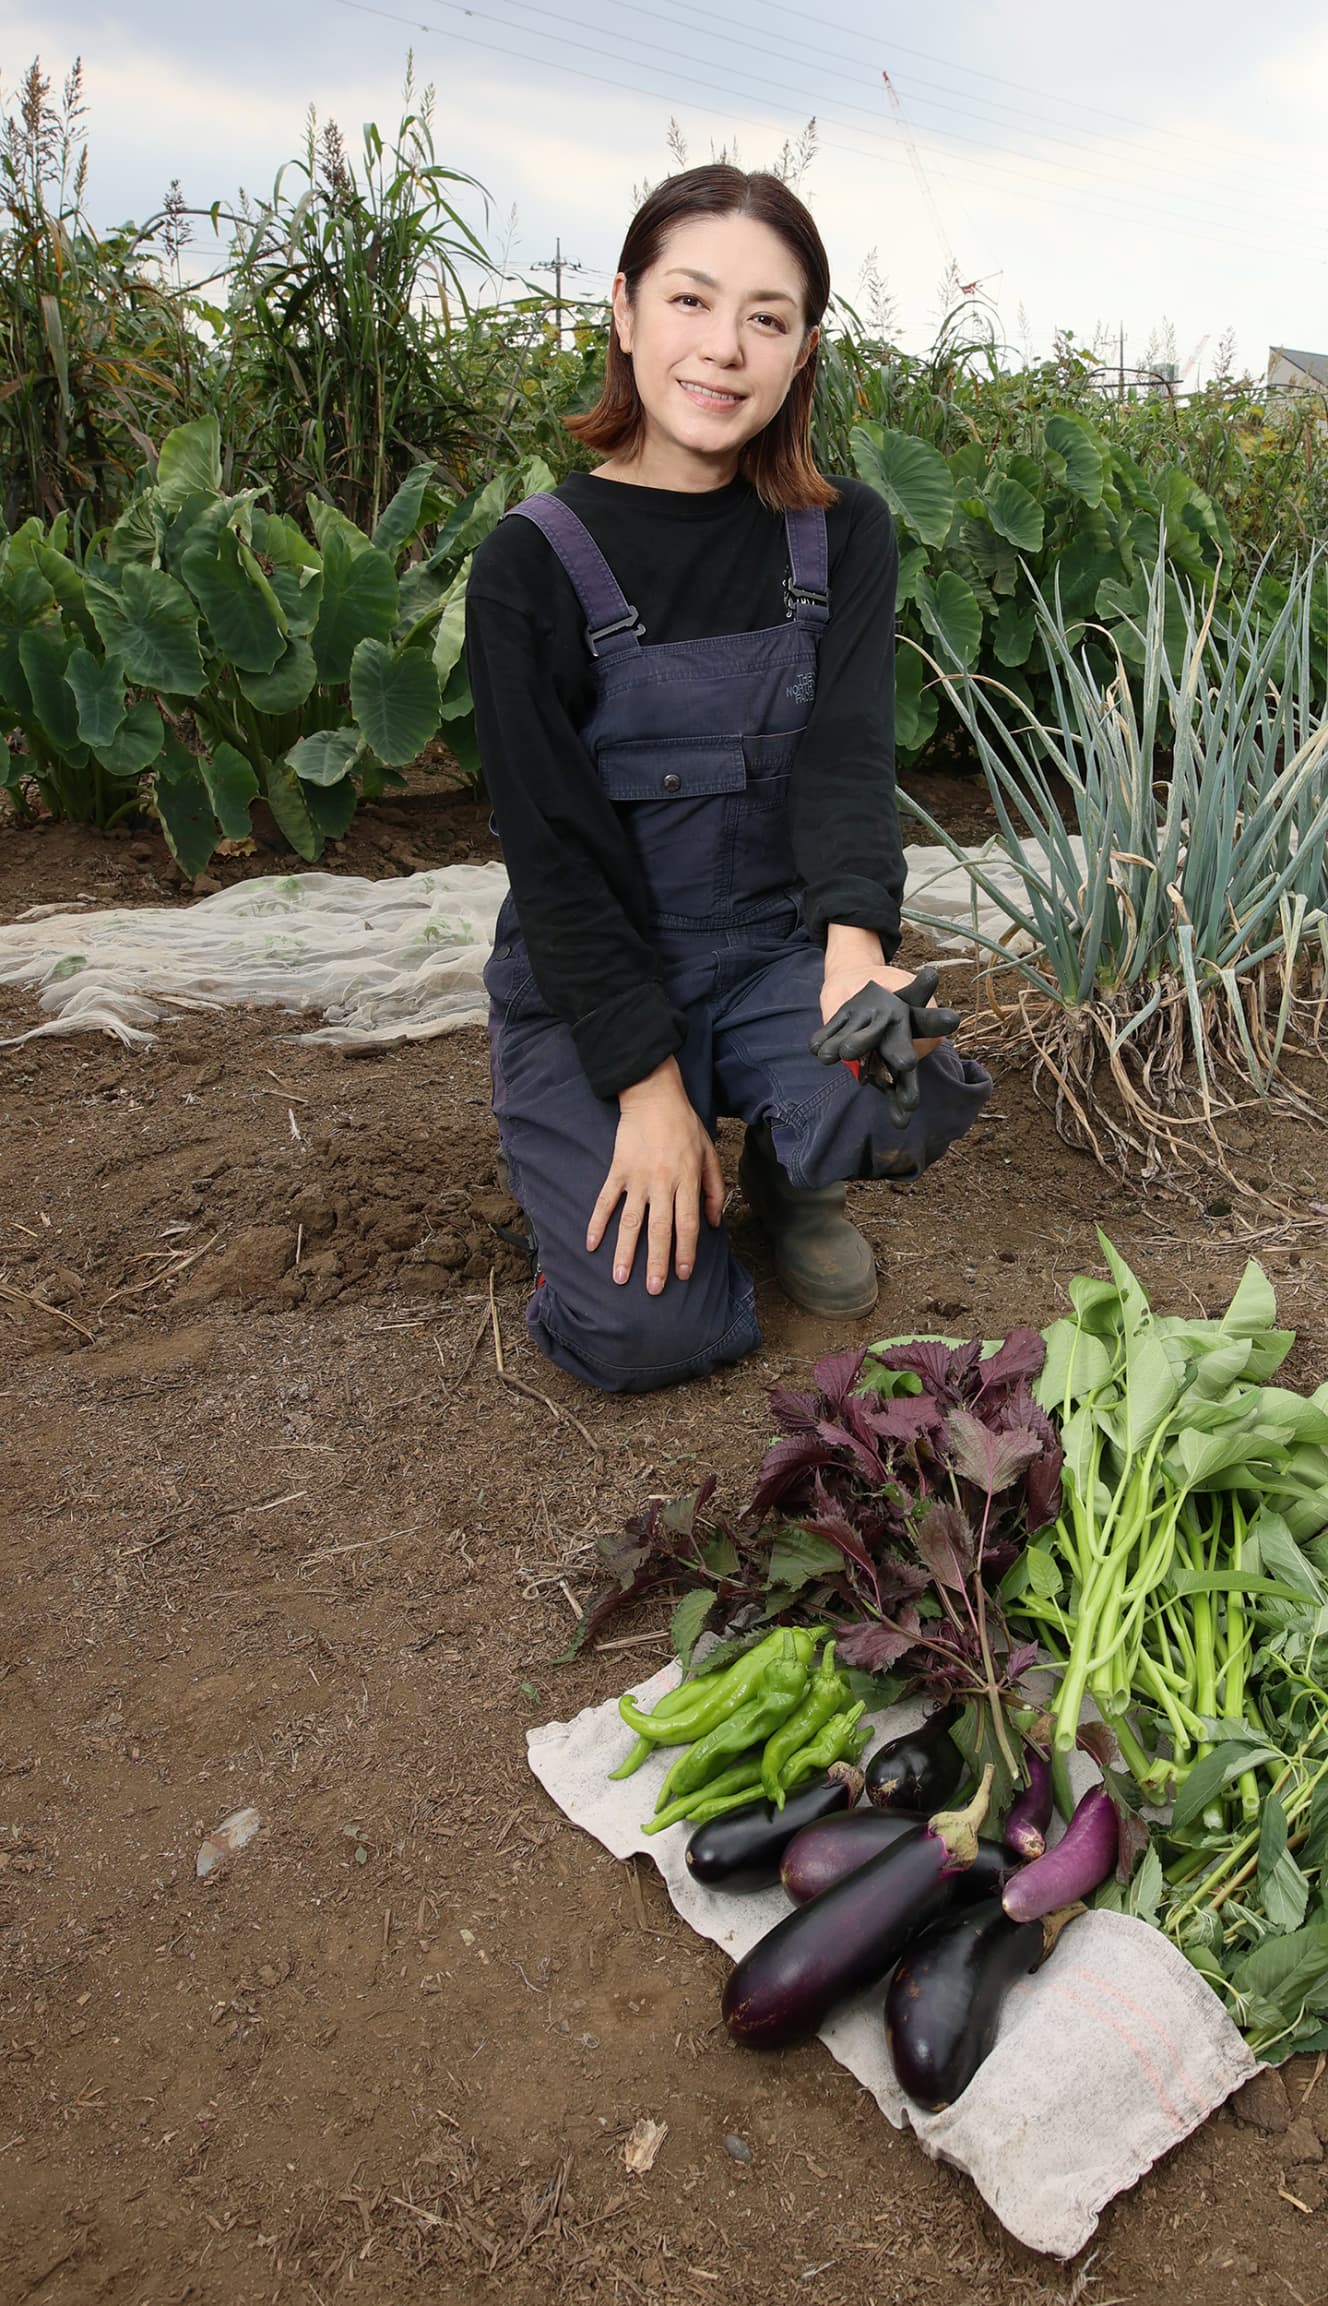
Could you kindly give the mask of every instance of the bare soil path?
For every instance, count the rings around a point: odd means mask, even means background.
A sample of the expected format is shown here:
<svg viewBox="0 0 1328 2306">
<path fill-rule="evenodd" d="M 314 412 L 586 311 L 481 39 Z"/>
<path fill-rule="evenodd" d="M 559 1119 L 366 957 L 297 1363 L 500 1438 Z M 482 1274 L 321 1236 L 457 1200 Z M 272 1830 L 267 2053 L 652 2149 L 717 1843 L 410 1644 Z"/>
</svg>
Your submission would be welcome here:
<svg viewBox="0 0 1328 2306">
<path fill-rule="evenodd" d="M 962 2179 L 895 2134 L 821 2046 L 767 2061 L 734 2050 L 717 2022 L 723 1958 L 676 1919 L 651 1868 L 622 1868 L 560 1819 L 524 1767 L 525 1727 L 611 1694 L 664 1657 L 662 1607 L 622 1620 L 606 1648 L 560 1666 L 601 1532 L 714 1467 L 734 1500 L 750 1483 L 766 1434 L 765 1389 L 849 1338 L 784 1307 L 739 1204 L 734 1223 L 760 1283 L 765 1350 L 738 1371 L 644 1402 L 586 1397 L 527 1346 L 520 1261 L 502 1244 L 483 1038 L 477 1031 L 355 1060 L 303 1045 L 272 1012 L 184 1017 L 142 1055 L 91 1037 L 42 1041 L 0 1053 L 0 2306 L 330 2306 L 331 2300 L 755 2306 L 814 2297 L 820 2306 L 1310 2303 L 1328 2295 L 1328 2079 L 1297 2061 L 1266 2131 L 1223 2113 L 1104 2217 L 1094 2255 L 1066 2270 L 1013 2246 Z M 1165 1303 L 1224 1303 L 1240 1271 L 1239 1216 L 1129 1193 L 1058 1143 L 1019 1063 L 977 1040 L 999 1083 L 984 1125 L 918 1186 L 859 1188 L 855 1205 L 880 1252 L 882 1304 L 857 1337 L 937 1324 L 981 1335 L 1052 1317 L 1104 1224 Z M 157 837 L 0 825 L 0 920 L 36 902 L 183 902 Z M 476 805 L 428 786 L 364 814 L 336 863 L 380 875 L 492 851 Z M 1308 1227 L 1259 1244 L 1299 1343 L 1288 1381 L 1311 1386 L 1328 1368 L 1325 1234 Z M 1285 1123 L 1243 1147 L 1311 1198 L 1327 1167 L 1319 1141 Z M 265 1819 L 251 1848 L 207 1882 L 193 1868 L 203 1833 L 246 1803 Z M 984 829 L 974 788 L 947 779 L 928 797 L 967 839 Z M 628 2176 L 623 2141 L 642 2115 L 669 2125 L 652 2172 Z M 502 1386 L 486 1327 L 490 1270 L 510 1368 L 549 1404 Z M 277 865 L 264 852 L 218 863 L 219 878 Z M 28 1002 L 6 999 L 0 1034 L 33 1022 Z"/>
</svg>

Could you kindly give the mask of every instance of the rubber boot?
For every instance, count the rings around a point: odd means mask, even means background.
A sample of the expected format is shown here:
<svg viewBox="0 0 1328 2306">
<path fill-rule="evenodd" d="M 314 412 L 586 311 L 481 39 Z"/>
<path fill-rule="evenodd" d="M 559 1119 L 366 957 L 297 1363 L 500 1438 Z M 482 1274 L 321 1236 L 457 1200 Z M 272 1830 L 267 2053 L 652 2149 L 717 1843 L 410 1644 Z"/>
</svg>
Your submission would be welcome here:
<svg viewBox="0 0 1328 2306">
<path fill-rule="evenodd" d="M 876 1303 L 878 1284 L 871 1245 L 846 1216 L 846 1188 L 842 1182 L 818 1188 L 795 1188 L 776 1156 L 768 1123 L 748 1129 L 739 1168 L 740 1184 L 749 1206 L 771 1241 L 779 1286 L 796 1305 L 818 1316 L 847 1319 L 867 1314 Z"/>
</svg>

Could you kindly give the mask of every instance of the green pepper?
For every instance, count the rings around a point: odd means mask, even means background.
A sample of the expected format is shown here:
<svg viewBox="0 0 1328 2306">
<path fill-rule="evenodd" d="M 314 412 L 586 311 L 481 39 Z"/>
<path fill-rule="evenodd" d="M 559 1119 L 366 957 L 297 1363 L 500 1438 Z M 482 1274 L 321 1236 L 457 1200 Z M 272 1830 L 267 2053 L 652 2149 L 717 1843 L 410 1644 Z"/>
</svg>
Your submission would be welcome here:
<svg viewBox="0 0 1328 2306">
<path fill-rule="evenodd" d="M 813 1739 L 784 1762 L 781 1781 L 785 1794 L 791 1792 L 808 1779 L 819 1774 L 840 1759 L 855 1758 L 865 1740 L 864 1733 L 858 1731 L 856 1725 L 866 1706 L 860 1702 L 850 1709 L 834 1714 L 824 1724 Z"/>
<path fill-rule="evenodd" d="M 608 1773 L 610 1780 L 623 1780 L 634 1774 L 655 1749 L 653 1742 L 642 1736 L 638 1736 L 631 1750 L 620 1765 Z"/>
<path fill-rule="evenodd" d="M 794 1655 L 807 1665 L 824 1629 L 778 1628 L 719 1675 L 695 1678 L 664 1696 L 649 1715 L 643 1712 L 628 1692 L 617 1703 L 624 1722 L 639 1735 L 661 1745 L 691 1745 L 745 1704 L 761 1681 L 766 1668 L 777 1655 Z"/>
<path fill-rule="evenodd" d="M 795 1710 L 807 1686 L 807 1666 L 792 1656 L 767 1664 L 759 1686 L 748 1699 L 679 1756 L 667 1776 L 661 1794 L 661 1806 L 709 1782 L 726 1759 L 764 1741 Z"/>
<path fill-rule="evenodd" d="M 846 1677 L 836 1670 L 834 1660 L 835 1643 L 826 1645 L 820 1668 L 796 1710 L 766 1744 L 762 1764 L 762 1787 L 767 1799 L 782 1811 L 786 1795 L 780 1776 L 784 1764 L 810 1742 L 835 1713 L 847 1706 L 851 1695 Z"/>
<path fill-rule="evenodd" d="M 662 1809 L 641 1830 L 647 1834 L 653 1834 L 674 1823 L 692 1816 L 696 1808 L 705 1801 L 732 1797 L 745 1803 L 760 1795 L 760 1755 L 757 1751 L 721 1773 L 696 1792 L 685 1794 Z"/>
</svg>

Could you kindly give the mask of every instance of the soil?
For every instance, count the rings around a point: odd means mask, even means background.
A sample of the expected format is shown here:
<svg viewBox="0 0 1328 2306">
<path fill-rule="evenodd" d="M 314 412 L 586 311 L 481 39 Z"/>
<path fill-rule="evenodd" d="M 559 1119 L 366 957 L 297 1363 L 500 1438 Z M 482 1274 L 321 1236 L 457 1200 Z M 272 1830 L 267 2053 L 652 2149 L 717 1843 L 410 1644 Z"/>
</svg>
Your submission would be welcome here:
<svg viewBox="0 0 1328 2306">
<path fill-rule="evenodd" d="M 1018 1055 L 969 1031 L 998 1088 L 981 1126 L 918 1185 L 854 1189 L 883 1273 L 878 1312 L 841 1332 L 792 1312 L 735 1197 L 736 1240 L 758 1275 L 765 1348 L 710 1382 L 638 1401 L 592 1397 L 540 1361 L 524 1337 L 522 1260 L 492 1229 L 514 1215 L 496 1180 L 483 1035 L 476 1030 L 355 1060 L 300 1042 L 290 1019 L 240 1011 L 173 1022 L 142 1055 L 96 1038 L 44 1039 L 0 1052 L 0 1581 L 0 2299 L 4 2306 L 248 2306 L 251 2301 L 633 2302 L 818 2300 L 819 2304 L 1310 2301 L 1328 2288 L 1328 2086 L 1300 2059 L 1264 2130 L 1223 2111 L 1112 2209 L 1076 2270 L 1013 2245 L 964 2179 L 894 2132 L 820 2045 L 770 2061 L 734 2049 L 717 2021 L 724 1958 L 680 1923 L 649 1864 L 619 1865 L 560 1817 L 525 1768 L 525 1728 L 603 1699 L 665 1658 L 664 1607 L 643 1606 L 572 1663 L 559 1663 L 593 1583 L 596 1537 L 714 1467 L 734 1502 L 751 1483 L 767 1430 L 766 1388 L 854 1338 L 935 1325 L 982 1335 L 1053 1317 L 1104 1224 L 1162 1303 L 1213 1308 L 1232 1291 L 1250 1228 L 1299 1338 L 1288 1381 L 1308 1387 L 1328 1368 L 1324 1229 L 1170 1198 L 1146 1202 L 1058 1142 Z M 0 920 L 36 903 L 185 901 L 152 829 L 115 838 L 9 821 L 0 827 Z M 492 852 L 481 809 L 467 796 L 427 784 L 365 811 L 330 863 L 379 876 Z M 1258 1150 L 1307 1199 L 1323 1159 L 1304 1129 L 1279 1121 Z M 258 1838 L 205 1881 L 194 1870 L 203 1835 L 246 1804 L 262 1812 Z M 987 829 L 979 787 L 948 776 L 927 780 L 926 803 L 970 840 Z M 652 2171 L 628 2175 L 623 2144 L 642 2116 L 668 2125 Z M 210 882 L 278 865 L 264 848 L 216 860 Z M 0 1035 L 35 1021 L 28 997 L 1 997 Z M 499 1376 L 490 1329 L 490 1277 L 510 1378 Z"/>
</svg>

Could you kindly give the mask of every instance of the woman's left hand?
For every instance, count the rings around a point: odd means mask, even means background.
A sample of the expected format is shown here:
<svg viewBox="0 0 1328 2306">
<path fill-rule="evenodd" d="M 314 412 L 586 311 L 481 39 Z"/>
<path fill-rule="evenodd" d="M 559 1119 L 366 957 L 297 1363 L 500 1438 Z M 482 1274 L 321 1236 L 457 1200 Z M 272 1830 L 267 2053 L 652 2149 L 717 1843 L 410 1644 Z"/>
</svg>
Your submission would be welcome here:
<svg viewBox="0 0 1328 2306">
<path fill-rule="evenodd" d="M 912 984 L 915 972 L 886 965 L 878 938 L 869 932 L 832 923 L 827 931 L 826 962 L 820 996 L 822 1023 L 828 1023 L 867 982 L 876 982 L 888 991 L 897 992 Z M 932 1053 L 939 1045 L 939 1038 L 930 1038 L 913 1042 L 919 1059 Z"/>
</svg>

